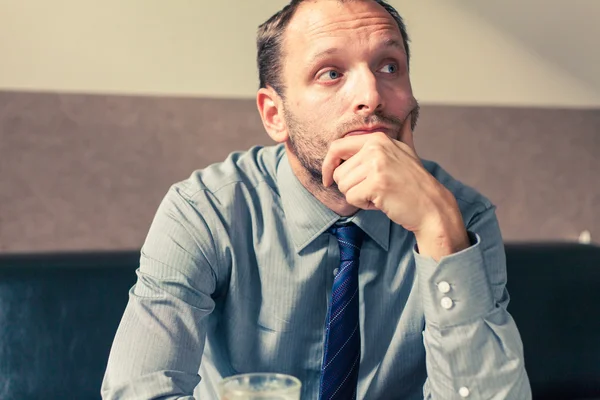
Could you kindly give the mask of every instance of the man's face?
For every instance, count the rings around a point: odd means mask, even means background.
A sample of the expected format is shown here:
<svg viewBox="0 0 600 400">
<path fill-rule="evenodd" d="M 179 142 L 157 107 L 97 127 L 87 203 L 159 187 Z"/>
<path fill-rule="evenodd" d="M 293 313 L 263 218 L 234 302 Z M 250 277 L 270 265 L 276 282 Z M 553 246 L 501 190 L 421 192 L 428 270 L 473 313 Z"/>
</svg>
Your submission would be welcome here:
<svg viewBox="0 0 600 400">
<path fill-rule="evenodd" d="M 407 59 L 400 31 L 395 21 L 387 11 L 373 1 L 358 1 L 343 3 L 333 0 L 322 0 L 301 5 L 292 19 L 284 35 L 283 50 L 284 116 L 290 138 L 288 144 L 291 150 L 311 176 L 313 183 L 320 184 L 322 163 L 332 141 L 358 130 L 383 132 L 398 141 L 403 122 L 418 104 L 413 96 L 408 71 Z M 417 122 L 413 116 L 413 126 Z"/>
</svg>

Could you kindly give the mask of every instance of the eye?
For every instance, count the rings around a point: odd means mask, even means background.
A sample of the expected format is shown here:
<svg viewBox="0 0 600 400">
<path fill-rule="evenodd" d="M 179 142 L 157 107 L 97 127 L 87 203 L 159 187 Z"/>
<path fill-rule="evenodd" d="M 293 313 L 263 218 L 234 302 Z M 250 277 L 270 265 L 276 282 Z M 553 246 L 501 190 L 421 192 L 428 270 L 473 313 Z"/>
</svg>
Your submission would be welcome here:
<svg viewBox="0 0 600 400">
<path fill-rule="evenodd" d="M 386 64 L 383 68 L 382 67 L 379 71 L 389 74 L 393 74 L 397 72 L 398 70 L 398 65 L 395 63 L 388 63 L 390 64 Z"/>
<path fill-rule="evenodd" d="M 320 81 L 332 81 L 340 78 L 342 76 L 341 75 L 338 71 L 334 70 L 328 70 L 318 75 L 317 79 Z"/>
</svg>

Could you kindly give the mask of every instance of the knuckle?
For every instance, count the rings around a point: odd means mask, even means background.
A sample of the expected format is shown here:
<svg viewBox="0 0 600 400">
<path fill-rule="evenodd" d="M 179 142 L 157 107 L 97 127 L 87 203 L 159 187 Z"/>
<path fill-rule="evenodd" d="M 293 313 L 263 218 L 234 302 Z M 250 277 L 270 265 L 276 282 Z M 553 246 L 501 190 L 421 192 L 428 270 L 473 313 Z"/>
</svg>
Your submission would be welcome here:
<svg viewBox="0 0 600 400">
<path fill-rule="evenodd" d="M 379 175 L 388 168 L 388 166 L 389 162 L 387 158 L 383 157 L 374 157 L 371 162 L 373 170 L 374 171 Z"/>
<path fill-rule="evenodd" d="M 379 141 L 371 139 L 365 145 L 365 150 L 372 153 L 381 151 L 382 147 L 382 145 Z"/>
<path fill-rule="evenodd" d="M 389 179 L 388 179 L 386 174 L 380 173 L 375 173 L 372 179 L 373 188 L 375 192 L 380 192 L 378 191 L 385 190 L 389 185 Z"/>
<path fill-rule="evenodd" d="M 384 142 L 388 140 L 389 140 L 389 136 L 382 132 L 375 132 L 374 137 L 375 138 L 380 141 Z"/>
</svg>

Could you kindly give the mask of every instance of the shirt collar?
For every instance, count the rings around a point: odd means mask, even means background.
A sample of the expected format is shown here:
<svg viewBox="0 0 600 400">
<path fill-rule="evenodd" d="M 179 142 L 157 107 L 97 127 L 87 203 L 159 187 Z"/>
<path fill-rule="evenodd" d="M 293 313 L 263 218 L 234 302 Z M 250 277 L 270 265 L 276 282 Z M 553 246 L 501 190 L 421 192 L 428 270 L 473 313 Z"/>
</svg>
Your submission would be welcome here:
<svg viewBox="0 0 600 400">
<path fill-rule="evenodd" d="M 387 252 L 389 245 L 390 219 L 380 210 L 361 210 L 351 217 L 345 218 L 341 217 L 322 203 L 307 190 L 298 179 L 291 167 L 285 150 L 277 166 L 277 183 L 282 203 L 282 207 L 288 222 L 287 226 L 289 230 L 297 252 L 301 251 L 320 235 L 340 219 L 355 223 L 381 247 Z"/>
</svg>

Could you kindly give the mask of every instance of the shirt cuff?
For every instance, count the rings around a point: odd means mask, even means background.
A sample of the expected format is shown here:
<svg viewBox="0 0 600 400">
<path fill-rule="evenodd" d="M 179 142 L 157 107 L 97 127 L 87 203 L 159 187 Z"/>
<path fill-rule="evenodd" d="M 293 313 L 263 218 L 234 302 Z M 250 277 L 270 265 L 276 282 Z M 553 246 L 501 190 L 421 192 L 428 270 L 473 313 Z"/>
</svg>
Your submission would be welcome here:
<svg viewBox="0 0 600 400">
<path fill-rule="evenodd" d="M 486 315 L 494 309 L 493 295 L 487 278 L 481 246 L 481 238 L 476 234 L 468 232 L 471 246 L 457 253 L 443 257 L 437 263 L 433 258 L 420 255 L 417 251 L 417 246 L 413 250 L 416 264 L 419 288 L 423 305 L 426 323 L 435 325 L 439 327 L 449 327 L 463 324 Z"/>
</svg>

